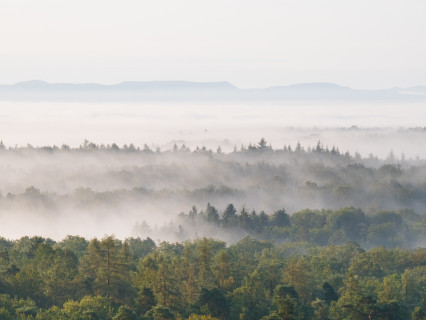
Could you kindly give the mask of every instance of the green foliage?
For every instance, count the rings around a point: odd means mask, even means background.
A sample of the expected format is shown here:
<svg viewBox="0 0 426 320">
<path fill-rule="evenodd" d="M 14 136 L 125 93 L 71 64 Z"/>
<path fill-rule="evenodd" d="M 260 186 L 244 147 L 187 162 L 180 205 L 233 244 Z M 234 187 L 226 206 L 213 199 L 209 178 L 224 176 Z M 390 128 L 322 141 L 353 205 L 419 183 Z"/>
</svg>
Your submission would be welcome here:
<svg viewBox="0 0 426 320">
<path fill-rule="evenodd" d="M 138 318 L 133 310 L 132 310 L 126 306 L 121 305 L 118 310 L 118 311 L 112 319 L 113 320 L 138 320 Z"/>
<path fill-rule="evenodd" d="M 192 314 L 186 319 L 189 320 L 220 320 L 217 318 L 213 317 L 210 315 L 202 315 Z"/>
<path fill-rule="evenodd" d="M 88 242 L 85 238 L 78 236 L 74 236 L 68 235 L 65 239 L 60 242 L 59 242 L 54 246 L 63 249 L 67 249 L 73 252 L 76 256 L 80 258 L 86 253 L 88 246 Z"/>
<path fill-rule="evenodd" d="M 143 287 L 142 290 L 140 290 L 136 299 L 136 303 L 137 309 L 139 314 L 144 314 L 151 309 L 157 304 L 154 294 L 151 288 L 147 287 Z"/>
<path fill-rule="evenodd" d="M 278 285 L 274 292 L 274 296 L 273 301 L 277 308 L 276 315 L 278 315 L 280 319 L 287 320 L 294 320 L 299 319 L 300 313 L 298 299 L 299 298 L 297 293 L 293 286 Z"/>
<path fill-rule="evenodd" d="M 332 301 L 337 301 L 339 297 L 335 290 L 328 282 L 324 282 L 322 286 L 322 292 L 323 290 L 322 298 L 324 302 L 328 305 L 330 305 Z"/>
<path fill-rule="evenodd" d="M 202 288 L 198 299 L 196 305 L 203 314 L 210 315 L 217 318 L 226 319 L 229 317 L 230 308 L 230 304 L 228 300 L 218 288 L 214 288 L 210 290 L 206 288 Z"/>
<path fill-rule="evenodd" d="M 172 312 L 167 308 L 160 305 L 153 307 L 152 309 L 145 314 L 145 319 L 150 320 L 174 320 L 175 318 Z"/>
<path fill-rule="evenodd" d="M 216 209 L 208 203 L 206 209 L 205 213 L 206 219 L 208 222 L 215 223 L 215 224 L 219 223 L 219 215 Z"/>
<path fill-rule="evenodd" d="M 157 246 L 149 239 L 127 239 L 123 242 L 111 236 L 100 240 L 94 239 L 88 242 L 80 237 L 70 237 L 59 243 L 36 237 L 22 239 L 6 244 L 1 259 L 1 269 L 0 319 L 75 320 L 99 319 L 112 320 L 197 319 L 245 320 L 270 319 L 340 319 L 344 320 L 373 319 L 423 319 L 426 306 L 426 250 L 419 248 L 413 250 L 377 248 L 365 251 L 353 241 L 342 245 L 317 246 L 307 242 L 276 244 L 248 236 L 227 247 L 224 242 L 206 238 L 180 243 L 162 243 Z M 330 218 L 331 211 L 314 212 L 307 210 L 298 214 L 286 228 L 306 224 L 314 228 L 327 228 L 334 225 L 344 216 L 349 215 L 349 221 L 370 220 L 354 209 L 345 209 L 338 213 L 338 219 Z M 385 213 L 373 218 L 380 223 L 385 219 L 400 220 L 394 215 Z"/>
<path fill-rule="evenodd" d="M 311 305 L 314 310 L 313 319 L 316 320 L 328 320 L 330 315 L 329 314 L 329 305 L 323 300 L 321 300 L 318 298 L 312 302 Z"/>
<path fill-rule="evenodd" d="M 423 217 L 411 210 L 389 211 L 379 211 L 374 214 L 367 214 L 359 208 L 349 207 L 334 210 L 311 210 L 307 209 L 288 215 L 283 208 L 268 216 L 263 211 L 258 215 L 254 210 L 249 214 L 244 207 L 237 216 L 235 207 L 229 203 L 221 216 L 216 208 L 208 204 L 205 214 L 199 215 L 193 209 L 187 215 L 182 213 L 179 217 L 180 221 L 179 232 L 184 235 L 186 231 L 198 226 L 205 227 L 206 223 L 216 230 L 221 227 L 230 234 L 243 231 L 247 234 L 258 239 L 280 242 L 306 242 L 316 245 L 326 246 L 331 244 L 342 245 L 348 242 L 355 242 L 367 249 L 382 246 L 390 249 L 399 247 L 410 248 L 426 241 L 426 223 Z M 195 217 L 199 217 L 198 221 Z"/>
<path fill-rule="evenodd" d="M 283 209 L 276 211 L 271 217 L 271 222 L 274 226 L 281 227 L 285 227 L 290 225 L 290 218 L 288 214 L 286 213 L 284 209 Z"/>
<path fill-rule="evenodd" d="M 292 257 L 289 262 L 284 269 L 284 279 L 285 283 L 292 285 L 297 292 L 299 297 L 302 302 L 306 304 L 310 304 L 312 294 L 312 288 L 314 285 L 314 279 L 308 261 L 304 258 Z"/>
<path fill-rule="evenodd" d="M 268 301 L 266 295 L 266 291 L 261 282 L 260 276 L 256 271 L 254 273 L 246 277 L 243 282 L 242 285 L 233 292 L 233 305 L 232 318 L 239 318 L 242 320 L 254 320 L 260 318 L 267 313 Z"/>
<path fill-rule="evenodd" d="M 96 296 L 86 296 L 81 299 L 80 303 L 72 300 L 67 302 L 63 305 L 63 312 L 66 317 L 73 319 L 103 319 L 107 320 L 112 319 L 113 313 L 114 313 L 110 299 L 106 297 Z"/>
<path fill-rule="evenodd" d="M 415 307 L 415 308 L 412 314 L 412 319 L 415 320 L 422 320 L 426 318 L 426 312 L 420 307 Z"/>
<path fill-rule="evenodd" d="M 116 301 L 122 302 L 133 298 L 134 293 L 129 284 L 130 280 L 130 265 L 132 261 L 132 256 L 127 242 L 122 244 L 113 237 L 109 236 L 100 241 L 95 238 L 89 244 L 87 254 L 83 257 L 82 272 L 85 278 L 86 283 L 90 283 L 90 289 L 99 295 L 104 295 L 112 298 Z"/>
<path fill-rule="evenodd" d="M 224 228 L 225 227 L 233 227 L 237 225 L 237 219 L 236 210 L 233 204 L 229 204 L 223 213 L 223 217 L 222 219 Z"/>
</svg>

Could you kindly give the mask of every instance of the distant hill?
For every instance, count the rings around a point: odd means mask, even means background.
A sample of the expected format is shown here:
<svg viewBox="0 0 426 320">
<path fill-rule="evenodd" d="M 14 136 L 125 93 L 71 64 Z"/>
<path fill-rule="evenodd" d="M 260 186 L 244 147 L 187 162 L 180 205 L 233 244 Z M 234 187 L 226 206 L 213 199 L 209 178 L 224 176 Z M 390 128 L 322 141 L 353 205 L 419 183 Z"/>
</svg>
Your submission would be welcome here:
<svg viewBox="0 0 426 320">
<path fill-rule="evenodd" d="M 426 86 L 421 86 L 405 88 L 394 88 L 383 90 L 358 90 L 329 83 L 305 83 L 286 86 L 275 86 L 263 89 L 241 89 L 227 82 L 199 82 L 177 81 L 129 81 L 111 85 L 88 83 L 75 84 L 71 83 L 48 83 L 43 81 L 33 80 L 9 85 L 0 85 L 0 100 L 37 101 L 210 101 L 286 101 L 339 100 L 367 100 L 420 101 L 426 101 Z"/>
</svg>

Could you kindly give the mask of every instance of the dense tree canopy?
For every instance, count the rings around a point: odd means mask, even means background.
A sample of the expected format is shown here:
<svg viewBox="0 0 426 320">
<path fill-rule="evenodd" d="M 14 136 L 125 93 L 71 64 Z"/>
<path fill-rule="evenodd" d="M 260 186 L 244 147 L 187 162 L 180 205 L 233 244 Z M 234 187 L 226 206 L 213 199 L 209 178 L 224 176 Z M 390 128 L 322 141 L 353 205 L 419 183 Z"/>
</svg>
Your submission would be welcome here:
<svg viewBox="0 0 426 320">
<path fill-rule="evenodd" d="M 426 250 L 377 247 L 366 251 L 353 241 L 319 246 L 311 241 L 273 242 L 247 237 L 229 246 L 218 240 L 204 238 L 176 243 L 163 242 L 155 245 L 151 239 L 130 238 L 121 241 L 112 236 L 88 241 L 80 237 L 68 237 L 60 242 L 38 237 L 25 237 L 14 241 L 0 239 L 0 319 L 7 319 L 204 319 L 370 319 L 423 319 L 426 308 Z M 306 211 L 289 219 L 291 224 L 309 219 L 313 228 L 323 224 L 320 218 L 311 217 Z M 347 213 L 351 222 L 357 221 L 363 214 L 351 209 Z M 344 214 L 340 210 L 333 221 L 339 221 Z M 381 216 L 368 219 L 383 222 Z"/>
</svg>

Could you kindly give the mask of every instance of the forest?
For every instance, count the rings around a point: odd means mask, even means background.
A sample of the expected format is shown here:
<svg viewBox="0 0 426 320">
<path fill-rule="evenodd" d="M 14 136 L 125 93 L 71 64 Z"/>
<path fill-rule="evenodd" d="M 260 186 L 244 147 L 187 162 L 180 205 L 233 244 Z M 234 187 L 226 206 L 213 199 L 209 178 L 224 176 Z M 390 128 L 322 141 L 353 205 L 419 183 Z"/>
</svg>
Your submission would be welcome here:
<svg viewBox="0 0 426 320">
<path fill-rule="evenodd" d="M 161 149 L 146 145 L 141 147 L 131 144 L 120 146 L 114 143 L 106 145 L 85 141 L 78 147 L 72 148 L 66 145 L 37 147 L 10 147 L 0 144 L 0 172 L 2 179 L 0 186 L 0 219 L 10 227 L 2 231 L 2 236 L 15 239 L 23 235 L 39 235 L 61 240 L 68 234 L 76 234 L 90 238 L 94 236 L 101 237 L 105 234 L 114 234 L 121 239 L 130 236 L 148 236 L 156 240 L 181 241 L 183 237 L 176 237 L 177 228 L 170 232 L 170 225 L 178 227 L 178 213 L 185 212 L 193 206 L 204 208 L 207 203 L 223 210 L 231 202 L 237 210 L 270 214 L 283 209 L 291 215 L 307 208 L 314 210 L 336 210 L 348 207 L 360 209 L 367 216 L 380 212 L 406 210 L 414 212 L 413 218 L 426 212 L 426 165 L 425 160 L 396 155 L 390 151 L 387 158 L 381 159 L 373 155 L 363 157 L 359 154 L 340 151 L 338 146 L 324 146 L 320 141 L 313 147 L 297 143 L 274 149 L 263 139 L 256 143 L 237 147 L 232 152 L 223 152 L 219 145 L 215 151 L 202 146 L 191 149 L 183 144 L 177 143 L 169 149 Z M 198 223 L 196 230 L 185 229 L 188 234 L 211 237 L 216 234 L 207 232 L 212 226 Z M 221 240 L 234 242 L 247 235 L 247 228 L 240 228 L 240 232 Z"/>
<path fill-rule="evenodd" d="M 352 240 L 341 244 L 316 245 L 314 241 L 290 241 L 279 243 L 246 237 L 231 245 L 219 240 L 204 238 L 173 243 L 167 242 L 155 243 L 152 239 L 128 238 L 122 241 L 112 236 L 90 240 L 77 236 L 69 236 L 59 242 L 40 237 L 25 237 L 12 241 L 1 238 L 0 243 L 0 319 L 106 319 L 201 319 L 349 319 L 424 319 L 426 308 L 426 250 L 421 248 L 412 249 L 376 247 L 366 251 Z"/>
<path fill-rule="evenodd" d="M 157 1 L 51 0 L 0 0 L 0 320 L 426 320 L 426 40 L 426 0 L 361 1 L 349 0 L 252 1 L 166 0 Z"/>
<path fill-rule="evenodd" d="M 25 319 L 68 320 L 109 319 L 159 320 L 166 319 L 199 320 L 218 319 L 222 320 L 359 319 L 424 319 L 426 313 L 426 164 L 423 160 L 390 153 L 386 159 L 340 151 L 337 146 L 325 146 L 319 141 L 315 146 L 289 145 L 273 149 L 263 137 L 256 143 L 234 148 L 233 152 L 223 152 L 220 146 L 214 151 L 202 146 L 191 149 L 182 143 L 165 150 L 146 145 L 141 148 L 133 145 L 99 145 L 86 140 L 80 146 L 8 147 L 0 143 L 1 175 L 0 216 L 2 223 L 0 243 L 0 319 Z"/>
</svg>

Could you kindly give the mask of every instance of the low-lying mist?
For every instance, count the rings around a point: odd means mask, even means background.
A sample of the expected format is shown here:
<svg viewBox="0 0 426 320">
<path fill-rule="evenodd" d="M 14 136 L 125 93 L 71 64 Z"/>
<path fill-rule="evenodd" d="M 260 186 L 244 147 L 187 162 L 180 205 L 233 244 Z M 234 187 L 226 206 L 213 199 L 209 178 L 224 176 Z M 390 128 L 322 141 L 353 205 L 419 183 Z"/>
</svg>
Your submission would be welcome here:
<svg viewBox="0 0 426 320">
<path fill-rule="evenodd" d="M 426 149 L 418 147 L 424 143 L 426 119 L 426 109 L 423 103 L 348 102 L 322 101 L 315 103 L 289 102 L 275 103 L 271 102 L 235 103 L 226 102 L 154 103 L 144 102 L 124 103 L 18 102 L 0 101 L 0 138 L 9 145 L 25 146 L 29 143 L 36 145 L 57 145 L 66 144 L 77 148 L 85 138 L 100 144 L 114 142 L 120 145 L 132 143 L 142 146 L 146 143 L 154 149 L 158 146 L 163 150 L 170 149 L 174 143 L 185 144 L 193 149 L 197 146 L 205 146 L 214 150 L 220 145 L 225 152 L 231 152 L 234 147 L 257 142 L 263 135 L 274 148 L 281 148 L 285 145 L 294 145 L 299 141 L 305 146 L 314 146 L 319 139 L 327 146 L 338 145 L 352 153 L 358 152 L 365 158 L 371 153 L 384 159 L 392 149 L 399 158 L 403 152 L 406 157 L 413 158 L 417 157 L 426 158 Z"/>
<path fill-rule="evenodd" d="M 204 146 L 190 148 L 182 142 L 173 144 L 170 149 L 153 149 L 147 145 L 139 147 L 132 144 L 123 146 L 114 144 L 99 145 L 86 140 L 78 148 L 71 148 L 67 145 L 38 147 L 7 147 L 0 143 L 0 194 L 1 237 L 18 238 L 23 235 L 39 235 L 59 240 L 70 234 L 89 237 L 113 234 L 122 239 L 131 236 L 151 237 L 155 240 L 179 240 L 201 236 L 217 237 L 233 242 L 245 236 L 247 232 L 235 230 L 230 233 L 199 220 L 195 225 L 185 224 L 178 217 L 179 213 L 188 211 L 192 206 L 204 211 L 207 202 L 219 209 L 217 215 L 222 216 L 224 208 L 231 203 L 239 210 L 265 212 L 268 216 L 281 209 L 285 209 L 290 215 L 305 208 L 335 210 L 346 207 L 361 208 L 368 216 L 384 210 L 409 209 L 422 217 L 426 211 L 426 161 L 401 156 L 391 153 L 385 158 L 381 159 L 372 154 L 367 157 L 345 151 L 341 146 L 325 145 L 319 141 L 314 145 L 308 146 L 298 143 L 277 148 L 270 147 L 267 141 L 259 139 L 255 142 L 241 146 L 230 152 L 225 152 L 220 148 L 210 149 Z M 414 132 L 423 135 L 423 130 Z M 182 236 L 182 227 L 186 235 Z"/>
<path fill-rule="evenodd" d="M 421 102 L 327 101 L 316 102 L 223 102 L 131 102 L 125 103 L 4 101 L 0 102 L 0 205 L 0 236 L 15 238 L 25 235 L 47 236 L 58 240 L 69 234 L 91 237 L 112 234 L 124 239 L 129 236 L 150 236 L 155 240 L 180 240 L 178 214 L 195 206 L 202 211 L 209 202 L 221 212 L 230 202 L 239 210 L 264 212 L 269 215 L 283 208 L 290 214 L 308 208 L 315 210 L 351 207 L 360 208 L 368 215 L 384 210 L 410 209 L 423 216 L 426 210 L 426 149 L 422 148 L 426 135 L 426 110 Z M 186 229 L 188 237 L 207 235 L 235 241 L 209 225 L 196 224 L 193 231 Z M 262 136 L 268 141 L 262 146 L 258 145 Z M 237 238 L 246 233 L 233 230 Z"/>
</svg>

